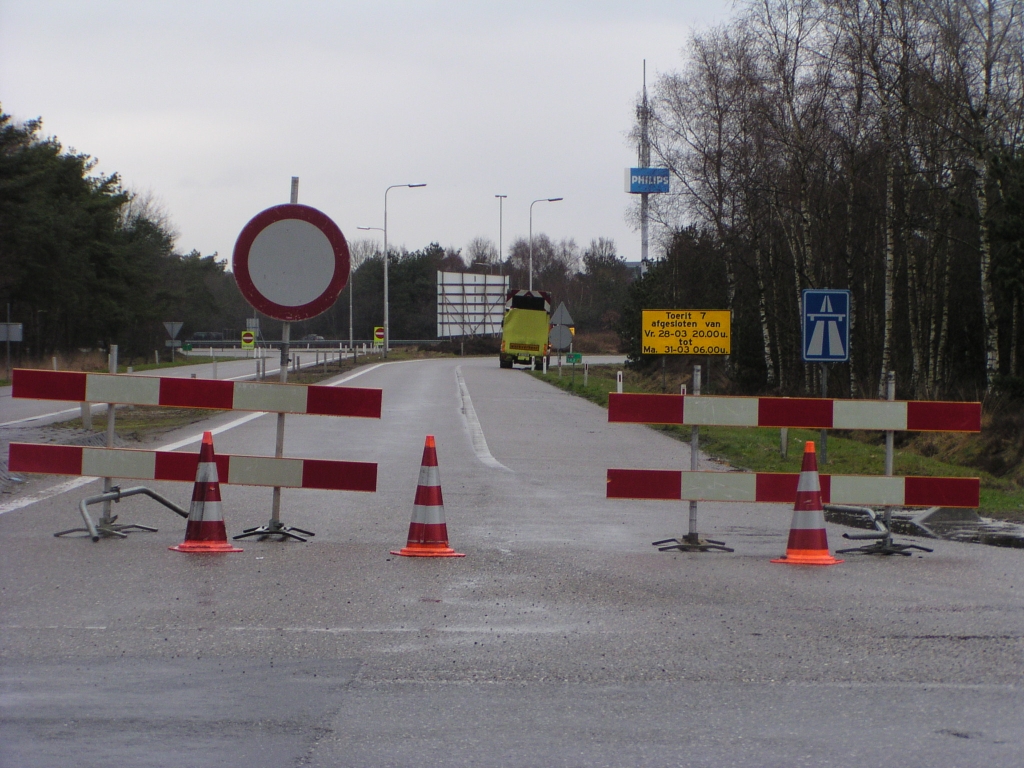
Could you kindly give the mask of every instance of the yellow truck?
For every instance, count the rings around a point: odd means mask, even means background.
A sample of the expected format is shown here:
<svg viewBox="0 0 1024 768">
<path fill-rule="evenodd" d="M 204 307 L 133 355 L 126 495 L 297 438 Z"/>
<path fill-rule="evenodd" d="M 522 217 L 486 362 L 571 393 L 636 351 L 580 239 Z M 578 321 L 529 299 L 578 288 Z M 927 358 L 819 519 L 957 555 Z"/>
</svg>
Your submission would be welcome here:
<svg viewBox="0 0 1024 768">
<path fill-rule="evenodd" d="M 511 368 L 516 364 L 531 366 L 538 370 L 542 369 L 544 356 L 548 353 L 548 341 L 550 329 L 551 303 L 551 294 L 545 291 L 509 290 L 506 297 L 499 362 L 501 368 Z"/>
</svg>

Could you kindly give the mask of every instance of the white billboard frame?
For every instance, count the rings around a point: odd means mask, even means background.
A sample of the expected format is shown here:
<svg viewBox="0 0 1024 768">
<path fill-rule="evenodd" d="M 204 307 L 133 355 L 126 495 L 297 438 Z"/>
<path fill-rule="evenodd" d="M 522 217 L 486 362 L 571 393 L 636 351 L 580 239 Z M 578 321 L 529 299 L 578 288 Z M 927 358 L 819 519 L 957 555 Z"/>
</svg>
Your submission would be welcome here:
<svg viewBox="0 0 1024 768">
<path fill-rule="evenodd" d="M 502 275 L 437 271 L 437 335 L 439 339 L 446 338 L 500 335 L 501 331 L 509 282 L 508 276 Z"/>
</svg>

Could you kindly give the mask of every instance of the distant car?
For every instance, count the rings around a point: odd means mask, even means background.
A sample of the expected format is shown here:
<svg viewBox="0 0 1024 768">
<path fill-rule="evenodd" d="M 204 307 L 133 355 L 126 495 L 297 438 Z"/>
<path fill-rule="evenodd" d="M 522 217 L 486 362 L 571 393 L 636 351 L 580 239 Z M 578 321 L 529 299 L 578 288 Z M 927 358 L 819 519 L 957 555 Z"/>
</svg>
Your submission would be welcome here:
<svg viewBox="0 0 1024 768">
<path fill-rule="evenodd" d="M 304 336 L 302 340 L 305 341 L 323 341 L 324 337 L 320 335 L 314 334 L 309 334 Z"/>
</svg>

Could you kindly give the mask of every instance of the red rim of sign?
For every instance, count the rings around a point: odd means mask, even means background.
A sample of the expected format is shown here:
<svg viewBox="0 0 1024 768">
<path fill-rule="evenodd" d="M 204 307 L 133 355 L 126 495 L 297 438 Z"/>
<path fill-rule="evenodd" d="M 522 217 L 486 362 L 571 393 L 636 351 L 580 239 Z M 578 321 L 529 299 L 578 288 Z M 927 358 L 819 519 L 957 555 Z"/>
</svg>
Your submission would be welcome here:
<svg viewBox="0 0 1024 768">
<path fill-rule="evenodd" d="M 233 253 L 232 267 L 236 282 L 241 292 L 251 306 L 271 318 L 286 321 L 306 320 L 321 314 L 333 305 L 348 282 L 350 267 L 350 254 L 344 235 L 334 222 L 325 214 L 314 208 L 299 204 L 282 204 L 265 210 L 253 217 L 245 226 L 236 241 Z M 259 292 L 252 280 L 248 266 L 250 249 L 257 236 L 270 225 L 286 219 L 298 219 L 314 225 L 328 238 L 335 256 L 335 268 L 333 277 L 327 287 L 317 298 L 303 305 L 289 306 L 276 303 Z"/>
</svg>

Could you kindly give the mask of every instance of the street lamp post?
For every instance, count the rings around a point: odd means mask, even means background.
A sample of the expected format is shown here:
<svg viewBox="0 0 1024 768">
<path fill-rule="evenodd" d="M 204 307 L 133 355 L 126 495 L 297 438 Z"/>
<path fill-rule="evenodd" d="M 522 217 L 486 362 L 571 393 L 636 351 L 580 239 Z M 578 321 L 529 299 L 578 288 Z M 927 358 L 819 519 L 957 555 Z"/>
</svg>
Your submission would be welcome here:
<svg viewBox="0 0 1024 768">
<path fill-rule="evenodd" d="M 503 218 L 503 200 L 507 198 L 507 195 L 501 194 L 495 194 L 495 197 L 499 199 L 499 247 L 498 252 L 499 260 L 499 274 L 503 274 L 502 264 L 503 258 L 502 230 Z"/>
<path fill-rule="evenodd" d="M 350 274 L 349 292 L 350 292 L 349 322 L 350 334 L 350 348 L 352 351 L 354 361 L 355 359 L 353 325 L 353 300 L 354 278 L 354 269 Z M 384 232 L 383 228 L 358 226 L 357 229 L 367 231 L 372 230 Z"/>
<path fill-rule="evenodd" d="M 401 184 L 388 186 L 385 191 L 384 208 L 384 224 L 383 228 L 384 250 L 384 280 L 383 284 L 384 290 L 384 313 L 383 317 L 384 339 L 384 343 L 383 356 L 386 358 L 389 351 L 390 337 L 389 318 L 389 294 L 388 271 L 387 226 L 387 195 L 390 190 L 394 188 L 414 188 L 425 187 L 426 183 L 417 183 L 415 184 Z"/>
<path fill-rule="evenodd" d="M 533 205 L 537 202 L 555 202 L 563 200 L 562 196 L 554 198 L 544 198 L 535 200 L 530 204 L 529 213 L 529 290 L 532 291 L 533 273 L 533 254 L 532 231 L 532 211 Z"/>
</svg>

